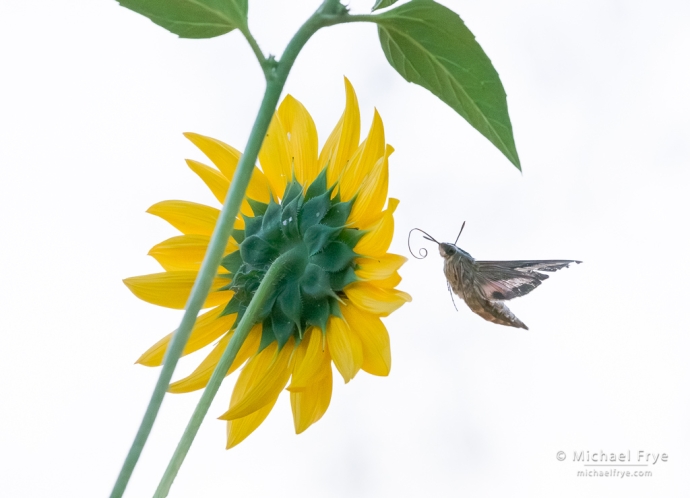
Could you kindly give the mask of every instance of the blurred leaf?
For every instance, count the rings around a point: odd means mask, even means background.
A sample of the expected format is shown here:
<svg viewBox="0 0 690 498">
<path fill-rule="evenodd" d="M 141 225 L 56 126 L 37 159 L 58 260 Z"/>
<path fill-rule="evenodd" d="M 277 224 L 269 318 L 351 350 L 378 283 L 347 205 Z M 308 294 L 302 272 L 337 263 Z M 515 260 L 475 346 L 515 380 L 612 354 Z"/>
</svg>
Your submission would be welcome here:
<svg viewBox="0 0 690 498">
<path fill-rule="evenodd" d="M 381 9 L 388 7 L 389 7 L 398 1 L 396 0 L 378 0 L 375 4 L 372 9 L 372 12 Z"/>
<path fill-rule="evenodd" d="M 120 5 L 143 15 L 156 24 L 183 38 L 191 38 L 196 39 L 216 37 L 229 32 L 236 28 L 247 25 L 247 0 L 117 0 Z"/>
<path fill-rule="evenodd" d="M 414 0 L 386 12 L 372 17 L 378 25 L 379 36 L 383 50 L 390 64 L 408 81 L 418 84 L 429 90 L 456 111 L 489 140 L 520 170 L 520 164 L 514 141 L 506 100 L 506 95 L 498 74 L 486 54 L 457 14 L 445 7 L 430 0 Z"/>
</svg>

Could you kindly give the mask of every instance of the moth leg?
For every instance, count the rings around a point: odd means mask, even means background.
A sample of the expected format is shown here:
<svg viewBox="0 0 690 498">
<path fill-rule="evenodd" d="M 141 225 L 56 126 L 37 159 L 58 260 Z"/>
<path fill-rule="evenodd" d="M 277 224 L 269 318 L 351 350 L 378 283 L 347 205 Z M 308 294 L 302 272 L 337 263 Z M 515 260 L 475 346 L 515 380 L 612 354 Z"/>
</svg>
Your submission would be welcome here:
<svg viewBox="0 0 690 498">
<path fill-rule="evenodd" d="M 447 279 L 447 287 L 451 297 L 451 299 L 456 310 L 457 312 L 458 310 L 458 309 L 454 300 L 453 292 L 449 281 Z"/>
</svg>

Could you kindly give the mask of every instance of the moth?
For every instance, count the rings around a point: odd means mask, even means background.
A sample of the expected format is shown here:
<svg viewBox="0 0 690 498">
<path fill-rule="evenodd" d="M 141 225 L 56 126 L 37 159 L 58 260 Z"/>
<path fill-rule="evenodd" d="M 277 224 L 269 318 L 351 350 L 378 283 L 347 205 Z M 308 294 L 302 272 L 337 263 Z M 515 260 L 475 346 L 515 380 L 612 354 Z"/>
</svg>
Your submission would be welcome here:
<svg viewBox="0 0 690 498">
<path fill-rule="evenodd" d="M 414 230 L 424 233 L 424 238 L 438 244 L 440 254 L 444 260 L 444 271 L 449 290 L 465 302 L 472 311 L 488 321 L 502 325 L 528 329 L 526 325 L 512 313 L 504 302 L 528 294 L 550 276 L 539 272 L 553 272 L 567 267 L 572 263 L 581 264 L 576 260 L 528 260 L 506 261 L 477 261 L 468 253 L 456 245 L 465 226 L 464 222 L 454 244 L 439 242 L 421 229 L 413 228 L 408 236 L 408 247 L 414 258 L 423 259 L 427 254 L 426 249 L 420 249 L 419 256 L 415 255 L 410 246 L 410 236 Z"/>
</svg>

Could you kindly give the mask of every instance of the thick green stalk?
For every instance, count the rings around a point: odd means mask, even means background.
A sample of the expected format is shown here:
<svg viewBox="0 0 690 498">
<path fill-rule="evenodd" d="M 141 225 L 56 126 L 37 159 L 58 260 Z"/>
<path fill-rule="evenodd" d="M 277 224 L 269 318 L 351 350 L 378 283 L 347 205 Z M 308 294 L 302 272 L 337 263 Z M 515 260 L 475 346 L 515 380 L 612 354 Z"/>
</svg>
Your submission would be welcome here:
<svg viewBox="0 0 690 498">
<path fill-rule="evenodd" d="M 149 403 L 140 426 L 111 493 L 111 498 L 120 498 L 123 494 L 153 426 L 178 361 L 186 344 L 199 312 L 207 296 L 223 255 L 228 239 L 232 234 L 234 222 L 244 198 L 259 151 L 291 68 L 297 56 L 310 37 L 321 27 L 336 24 L 338 16 L 344 23 L 348 15 L 337 0 L 325 0 L 319 8 L 302 26 L 289 43 L 280 61 L 271 68 L 264 67 L 267 80 L 266 90 L 255 122 L 252 128 L 244 153 L 239 162 L 223 207 L 220 214 L 205 257 L 187 303 L 185 312 L 179 327 L 175 332 L 166 352 L 163 365 Z"/>
<path fill-rule="evenodd" d="M 276 106 L 282 86 L 269 81 L 258 116 L 255 122 L 244 153 L 241 158 L 212 236 L 203 262 L 192 290 L 180 325 L 174 334 L 166 352 L 163 365 L 143 419 L 111 494 L 111 498 L 118 498 L 122 496 L 154 423 L 178 361 L 195 323 L 198 314 L 207 296 L 223 255 L 228 239 L 232 235 L 233 225 L 246 191 L 258 153 Z"/>
<path fill-rule="evenodd" d="M 241 346 L 255 323 L 262 306 L 273 291 L 275 286 L 284 274 L 294 265 L 298 265 L 306 260 L 305 247 L 300 245 L 278 257 L 272 264 L 262 281 L 228 344 L 215 369 L 172 457 L 155 493 L 153 498 L 163 498 L 167 496 L 171 486 L 185 458 L 203 420 L 222 382 L 230 368 Z"/>
</svg>

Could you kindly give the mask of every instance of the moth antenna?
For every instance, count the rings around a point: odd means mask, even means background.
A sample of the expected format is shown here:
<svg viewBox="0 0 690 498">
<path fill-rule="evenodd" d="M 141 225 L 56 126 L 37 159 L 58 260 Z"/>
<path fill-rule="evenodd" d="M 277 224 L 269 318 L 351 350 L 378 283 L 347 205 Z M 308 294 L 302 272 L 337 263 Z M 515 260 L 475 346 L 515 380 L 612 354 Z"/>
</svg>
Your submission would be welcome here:
<svg viewBox="0 0 690 498">
<path fill-rule="evenodd" d="M 410 241 L 412 232 L 416 230 L 424 234 L 424 238 L 433 242 L 440 244 L 440 243 L 426 232 L 418 228 L 413 228 L 408 235 L 408 249 L 414 258 L 419 259 L 423 259 L 427 257 L 428 253 L 427 248 L 420 248 L 418 252 L 419 256 L 415 254 L 411 247 Z"/>
<path fill-rule="evenodd" d="M 451 297 L 452 302 L 456 310 L 457 312 L 458 310 L 457 305 L 456 305 L 450 283 L 447 279 L 447 287 Z"/>
<path fill-rule="evenodd" d="M 455 245 L 457 245 L 457 243 L 462 232 L 464 228 L 466 221 L 464 221 L 462 225 L 459 233 L 454 244 Z"/>
</svg>

